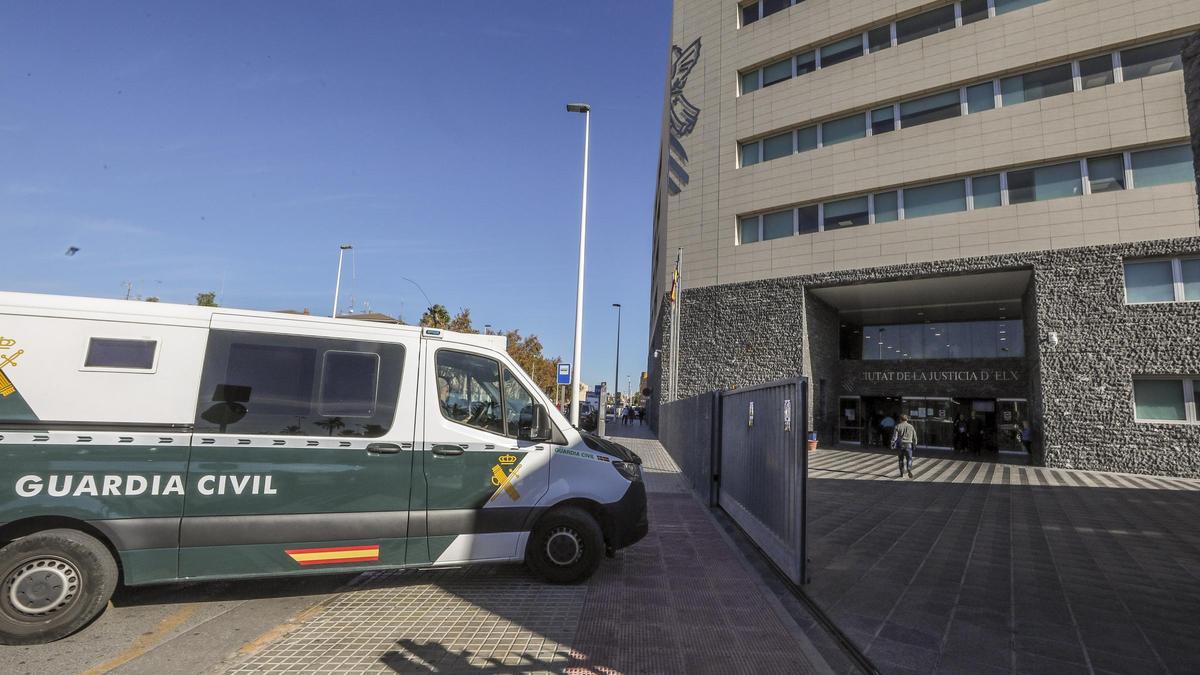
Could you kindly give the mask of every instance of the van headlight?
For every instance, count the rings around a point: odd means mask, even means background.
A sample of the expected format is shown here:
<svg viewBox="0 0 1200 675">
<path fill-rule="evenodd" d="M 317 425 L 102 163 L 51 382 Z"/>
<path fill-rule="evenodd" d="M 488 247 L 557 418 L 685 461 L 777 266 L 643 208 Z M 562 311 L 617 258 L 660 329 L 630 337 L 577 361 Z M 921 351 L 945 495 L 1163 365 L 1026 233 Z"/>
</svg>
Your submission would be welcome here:
<svg viewBox="0 0 1200 675">
<path fill-rule="evenodd" d="M 618 460 L 612 460 L 611 464 L 626 480 L 635 481 L 641 479 L 641 466 L 635 463 Z"/>
</svg>

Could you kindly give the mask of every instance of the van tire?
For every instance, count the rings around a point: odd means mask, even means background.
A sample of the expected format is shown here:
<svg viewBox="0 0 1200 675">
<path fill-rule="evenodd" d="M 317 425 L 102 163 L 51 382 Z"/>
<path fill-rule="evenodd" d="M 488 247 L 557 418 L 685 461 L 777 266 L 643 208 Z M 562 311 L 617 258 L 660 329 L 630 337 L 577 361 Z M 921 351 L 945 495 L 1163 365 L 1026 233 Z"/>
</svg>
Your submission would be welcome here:
<svg viewBox="0 0 1200 675">
<path fill-rule="evenodd" d="M 533 573 L 550 582 L 565 584 L 579 583 L 589 578 L 599 566 L 605 551 L 603 533 L 595 518 L 585 510 L 574 506 L 566 506 L 552 510 L 539 520 L 531 533 L 526 551 L 526 564 Z"/>
<path fill-rule="evenodd" d="M 32 534 L 13 541 L 0 549 L 0 644 L 13 645 L 47 643 L 66 637 L 86 626 L 105 609 L 118 583 L 118 567 L 108 548 L 96 538 L 77 530 L 55 529 Z"/>
</svg>

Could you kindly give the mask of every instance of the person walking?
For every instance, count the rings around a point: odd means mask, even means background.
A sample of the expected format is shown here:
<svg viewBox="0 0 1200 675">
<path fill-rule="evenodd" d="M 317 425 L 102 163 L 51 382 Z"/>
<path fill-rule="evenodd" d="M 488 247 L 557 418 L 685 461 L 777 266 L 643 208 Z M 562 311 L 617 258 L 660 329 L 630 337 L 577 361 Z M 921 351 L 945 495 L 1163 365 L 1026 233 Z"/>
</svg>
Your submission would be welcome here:
<svg viewBox="0 0 1200 675">
<path fill-rule="evenodd" d="M 1033 443 L 1033 431 L 1031 423 L 1029 420 L 1024 420 L 1020 434 L 1020 439 L 1028 456 L 1030 465 L 1033 465 L 1032 441 Z"/>
<path fill-rule="evenodd" d="M 917 436 L 915 428 L 909 423 L 907 415 L 901 415 L 899 424 L 895 426 L 892 439 L 892 448 L 898 451 L 900 478 L 904 476 L 906 469 L 909 478 L 913 478 L 912 466 L 914 449 L 917 442 Z"/>
</svg>

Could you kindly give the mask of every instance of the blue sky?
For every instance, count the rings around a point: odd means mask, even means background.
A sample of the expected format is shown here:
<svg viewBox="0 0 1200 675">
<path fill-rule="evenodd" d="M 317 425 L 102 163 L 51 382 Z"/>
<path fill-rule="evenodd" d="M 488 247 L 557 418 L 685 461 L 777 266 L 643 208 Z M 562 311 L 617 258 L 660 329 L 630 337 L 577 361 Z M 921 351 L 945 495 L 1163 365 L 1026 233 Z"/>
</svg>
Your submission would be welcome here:
<svg viewBox="0 0 1200 675">
<path fill-rule="evenodd" d="M 567 101 L 582 100 L 593 105 L 583 377 L 589 383 L 612 379 L 616 324 L 614 302 L 623 303 L 621 387 L 645 367 L 652 207 L 670 23 L 669 1 L 539 2 L 478 0 L 458 3 L 372 2 L 7 3 L 0 35 L 0 218 L 5 240 L 3 289 L 123 298 L 128 280 L 136 293 L 191 304 L 197 291 L 218 290 L 220 304 L 255 309 L 305 308 L 327 314 L 331 305 L 339 242 L 354 244 L 343 275 L 343 301 L 416 321 L 425 302 L 408 277 L 452 311 L 469 306 L 477 324 L 539 334 L 550 354 L 571 357 L 584 118 L 563 111 Z"/>
</svg>

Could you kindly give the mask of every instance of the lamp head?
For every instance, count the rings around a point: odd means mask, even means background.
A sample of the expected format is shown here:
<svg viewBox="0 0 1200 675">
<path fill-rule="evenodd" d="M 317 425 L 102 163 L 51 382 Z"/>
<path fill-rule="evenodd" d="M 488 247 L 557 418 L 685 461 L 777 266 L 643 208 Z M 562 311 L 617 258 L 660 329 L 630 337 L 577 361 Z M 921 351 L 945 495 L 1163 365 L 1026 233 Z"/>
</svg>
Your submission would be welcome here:
<svg viewBox="0 0 1200 675">
<path fill-rule="evenodd" d="M 590 112 L 590 105 L 583 103 L 568 103 L 566 107 L 568 112 L 581 113 L 586 113 Z"/>
<path fill-rule="evenodd" d="M 612 306 L 613 307 L 617 308 L 621 308 L 621 304 L 617 303 L 613 303 Z"/>
<path fill-rule="evenodd" d="M 348 244 L 341 244 L 340 247 L 341 250 L 348 250 L 352 249 L 352 245 Z"/>
</svg>

